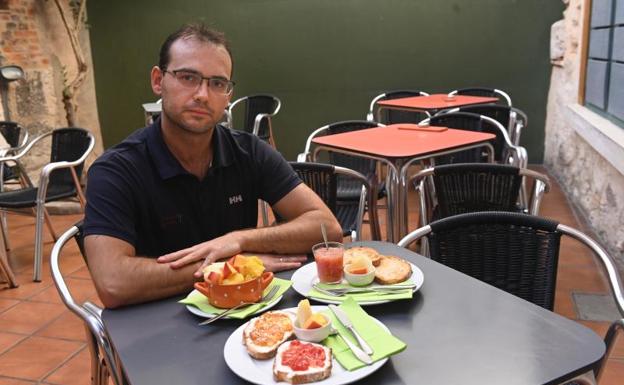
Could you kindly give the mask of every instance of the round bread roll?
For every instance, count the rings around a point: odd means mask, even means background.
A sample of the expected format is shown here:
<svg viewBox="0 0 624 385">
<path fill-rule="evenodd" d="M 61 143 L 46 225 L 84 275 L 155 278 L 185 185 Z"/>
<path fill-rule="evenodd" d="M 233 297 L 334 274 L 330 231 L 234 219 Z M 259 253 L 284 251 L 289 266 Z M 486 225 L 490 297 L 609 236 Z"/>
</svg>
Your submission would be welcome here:
<svg viewBox="0 0 624 385">
<path fill-rule="evenodd" d="M 382 256 L 381 260 L 375 271 L 375 281 L 381 284 L 386 284 L 386 285 L 399 283 L 408 279 L 412 273 L 411 265 L 403 259 L 395 256 Z"/>
<path fill-rule="evenodd" d="M 344 251 L 343 265 L 351 264 L 353 258 L 357 256 L 363 256 L 369 259 L 375 267 L 379 265 L 381 261 L 381 255 L 375 250 L 371 248 L 367 247 L 353 247 Z"/>
</svg>

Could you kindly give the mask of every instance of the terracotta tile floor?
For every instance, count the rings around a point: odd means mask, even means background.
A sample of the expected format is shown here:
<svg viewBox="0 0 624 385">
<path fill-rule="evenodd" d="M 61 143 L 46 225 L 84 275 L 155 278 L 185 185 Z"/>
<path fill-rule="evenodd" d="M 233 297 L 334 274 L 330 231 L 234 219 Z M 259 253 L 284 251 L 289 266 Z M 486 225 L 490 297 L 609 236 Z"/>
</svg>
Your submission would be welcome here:
<svg viewBox="0 0 624 385">
<path fill-rule="evenodd" d="M 31 217 L 9 215 L 10 239 L 12 249 L 9 259 L 21 286 L 16 289 L 0 289 L 0 385 L 41 383 L 48 384 L 90 384 L 90 369 L 89 352 L 84 341 L 84 330 L 80 321 L 64 307 L 57 294 L 50 276 L 48 258 L 44 263 L 44 277 L 42 283 L 31 282 L 32 268 L 34 221 Z M 577 312 L 571 296 L 573 292 L 606 293 L 605 281 L 587 250 L 568 239 L 563 243 L 560 257 L 555 309 L 557 313 L 572 319 L 578 320 Z M 61 268 L 75 297 L 82 301 L 87 299 L 99 304 L 87 270 L 74 243 L 70 242 L 63 255 Z M 586 231 L 576 219 L 559 187 L 555 186 L 543 201 L 541 214 L 558 220 L 562 223 Z M 619 385 L 624 382 L 624 338 L 620 337 L 614 353 L 609 361 L 601 384 Z M 53 216 L 54 227 L 59 234 L 80 219 L 79 215 Z M 579 321 L 603 336 L 608 326 L 607 322 Z M 410 229 L 416 228 L 417 221 L 415 196 L 410 196 Z M 45 253 L 49 255 L 52 245 L 52 237 L 45 231 Z"/>
</svg>

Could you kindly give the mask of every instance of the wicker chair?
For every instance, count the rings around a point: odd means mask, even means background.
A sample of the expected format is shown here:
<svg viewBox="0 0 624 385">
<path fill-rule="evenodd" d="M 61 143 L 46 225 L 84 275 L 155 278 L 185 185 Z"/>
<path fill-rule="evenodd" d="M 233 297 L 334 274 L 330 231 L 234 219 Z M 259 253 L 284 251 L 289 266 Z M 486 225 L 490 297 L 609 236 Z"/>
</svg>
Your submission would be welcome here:
<svg viewBox="0 0 624 385">
<path fill-rule="evenodd" d="M 508 165 L 481 163 L 465 163 L 461 164 L 442 165 L 422 170 L 410 178 L 414 183 L 419 193 L 420 219 L 422 226 L 436 220 L 463 213 L 483 211 L 494 211 L 523 212 L 538 216 L 541 200 L 544 193 L 550 190 L 550 182 L 547 176 L 531 170 Z M 424 238 L 421 243 L 421 252 L 424 256 L 428 254 L 427 242 Z M 527 180 L 531 181 L 531 192 L 530 197 L 526 198 L 524 189 L 527 184 Z"/>
<path fill-rule="evenodd" d="M 374 183 L 379 199 L 385 196 L 385 188 L 384 183 L 379 182 L 377 174 L 377 161 L 360 157 L 333 152 L 329 152 L 328 157 L 328 163 L 334 165 L 351 169 L 356 171 L 366 176 L 372 184 Z M 312 155 L 312 141 L 315 137 L 342 133 L 383 126 L 385 125 L 374 122 L 358 120 L 351 120 L 333 123 L 317 129 L 311 133 L 306 142 L 304 152 L 299 154 L 297 158 L 298 162 L 316 161 Z M 348 178 L 343 176 L 338 176 L 338 199 L 342 201 L 349 200 L 355 201 L 359 200 L 360 194 L 361 184 L 352 178 Z"/>
<path fill-rule="evenodd" d="M 352 241 L 361 240 L 363 219 L 365 208 L 369 208 L 370 223 L 372 238 L 376 240 L 380 239 L 380 233 L 376 207 L 376 195 L 367 178 L 362 174 L 350 169 L 329 164 L 294 162 L 290 162 L 292 167 L 299 176 L 326 204 L 337 218 L 343 229 L 343 236 L 351 236 Z M 343 200 L 338 195 L 338 176 L 355 180 L 359 185 L 360 194 L 358 200 L 349 199 Z"/>
<path fill-rule="evenodd" d="M 473 113 L 489 117 L 497 121 L 502 125 L 507 128 L 510 140 L 514 145 L 518 146 L 520 141 L 520 137 L 523 129 L 528 125 L 528 117 L 524 112 L 517 108 L 509 106 L 490 104 L 479 104 L 477 105 L 469 105 L 440 111 L 435 115 L 457 112 L 464 112 Z"/>
<path fill-rule="evenodd" d="M 31 209 L 35 212 L 36 218 L 34 264 L 33 281 L 40 281 L 43 253 L 43 225 L 45 219 L 52 236 L 57 240 L 44 204 L 48 202 L 77 197 L 83 208 L 85 203 L 80 182 L 80 178 L 86 157 L 91 153 L 95 143 L 94 136 L 88 131 L 81 128 L 61 128 L 42 135 L 34 139 L 17 154 L 0 158 L 0 162 L 19 165 L 21 176 L 25 181 L 26 187 L 16 190 L 0 192 L 0 210 L 23 213 L 23 209 Z M 44 166 L 40 173 L 38 186 L 33 185 L 25 170 L 21 168 L 20 159 L 25 155 L 38 143 L 47 137 L 51 137 L 50 163 Z"/>
<path fill-rule="evenodd" d="M 418 124 L 425 125 L 440 126 L 464 130 L 493 133 L 496 137 L 493 144 L 494 150 L 494 160 L 499 163 L 506 164 L 511 164 L 519 167 L 526 168 L 528 155 L 524 147 L 514 145 L 510 140 L 507 129 L 497 121 L 487 116 L 464 112 L 455 112 L 431 116 Z M 435 158 L 435 164 L 441 164 L 476 162 L 481 162 L 486 159 L 480 149 L 473 149 L 460 152 Z"/>
<path fill-rule="evenodd" d="M 76 303 L 69 290 L 60 271 L 60 265 L 61 251 L 70 239 L 75 238 L 84 259 L 84 251 L 82 241 L 82 224 L 80 223 L 72 227 L 59 237 L 52 250 L 51 257 L 51 266 L 52 276 L 57 290 L 66 307 L 81 319 L 85 327 L 87 344 L 89 348 L 91 357 L 91 384 L 96 385 L 108 385 L 110 377 L 115 385 L 124 385 L 122 370 L 113 346 L 101 318 L 101 308 L 88 301 L 82 304 Z"/>
<path fill-rule="evenodd" d="M 377 119 L 375 119 L 375 112 L 376 106 L 378 101 L 418 96 L 428 96 L 428 93 L 418 90 L 395 90 L 380 94 L 373 98 L 370 104 L 366 119 L 368 121 L 376 121 L 388 125 L 388 124 L 403 123 L 415 123 L 430 116 L 426 111 L 420 112 L 408 111 L 389 109 L 385 109 L 381 111 L 377 111 Z"/>
<path fill-rule="evenodd" d="M 226 110 L 227 126 L 233 129 L 239 129 L 255 135 L 271 144 L 274 148 L 276 147 L 272 129 L 272 119 L 279 111 L 281 106 L 281 102 L 277 97 L 267 94 L 257 94 L 240 98 L 231 103 Z M 242 124 L 238 126 L 234 124 L 234 111 L 237 105 L 244 105 L 245 109 L 244 118 Z"/>
<path fill-rule="evenodd" d="M 496 212 L 478 212 L 458 215 L 442 219 L 413 231 L 402 239 L 397 245 L 405 247 L 423 237 L 427 237 L 431 248 L 431 258 L 450 267 L 552 311 L 554 304 L 555 290 L 560 239 L 563 234 L 577 240 L 590 249 L 606 273 L 615 303 L 622 318 L 614 321 L 605 335 L 606 353 L 595 373 L 599 381 L 604 364 L 612 351 L 617 333 L 624 328 L 624 285 L 612 259 L 600 245 L 585 234 L 575 229 L 544 218 L 518 213 Z"/>
<path fill-rule="evenodd" d="M 468 88 L 464 88 L 451 91 L 448 95 L 469 95 L 474 96 L 497 97 L 502 97 L 505 101 L 508 106 L 512 107 L 512 102 L 510 96 L 505 92 L 499 89 L 494 88 L 482 87 L 470 87 Z"/>
</svg>

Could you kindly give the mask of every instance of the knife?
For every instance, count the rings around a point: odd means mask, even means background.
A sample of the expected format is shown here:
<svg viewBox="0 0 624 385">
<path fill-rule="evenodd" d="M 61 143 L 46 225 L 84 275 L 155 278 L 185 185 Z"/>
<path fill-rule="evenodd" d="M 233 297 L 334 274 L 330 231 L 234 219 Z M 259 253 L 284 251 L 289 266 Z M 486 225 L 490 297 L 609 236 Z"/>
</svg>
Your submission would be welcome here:
<svg viewBox="0 0 624 385">
<path fill-rule="evenodd" d="M 359 334 L 353 326 L 351 321 L 346 313 L 336 305 L 329 305 L 329 307 L 334 314 L 338 319 L 353 335 L 356 339 L 361 348 L 365 353 L 369 355 L 373 354 L 373 350 Z"/>
<path fill-rule="evenodd" d="M 355 345 L 350 341 L 346 338 L 343 337 L 338 331 L 334 329 L 331 333 L 335 332 L 335 333 L 348 347 L 354 354 L 356 358 L 368 365 L 372 364 L 372 360 L 370 356 L 368 355 L 357 346 Z"/>
</svg>

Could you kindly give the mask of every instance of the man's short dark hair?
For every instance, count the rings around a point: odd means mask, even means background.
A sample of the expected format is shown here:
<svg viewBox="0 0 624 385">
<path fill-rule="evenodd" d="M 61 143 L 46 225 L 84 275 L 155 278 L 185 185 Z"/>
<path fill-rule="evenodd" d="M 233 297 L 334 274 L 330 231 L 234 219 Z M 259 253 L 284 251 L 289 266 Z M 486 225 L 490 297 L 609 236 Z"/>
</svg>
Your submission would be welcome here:
<svg viewBox="0 0 624 385">
<path fill-rule="evenodd" d="M 185 25 L 167 37 L 161 47 L 159 57 L 159 68 L 162 70 L 166 70 L 170 60 L 170 46 L 176 41 L 180 39 L 195 39 L 204 42 L 222 46 L 225 48 L 229 55 L 232 62 L 232 73 L 233 71 L 233 57 L 227 40 L 224 33 L 210 28 L 200 23 L 196 23 Z"/>
</svg>

